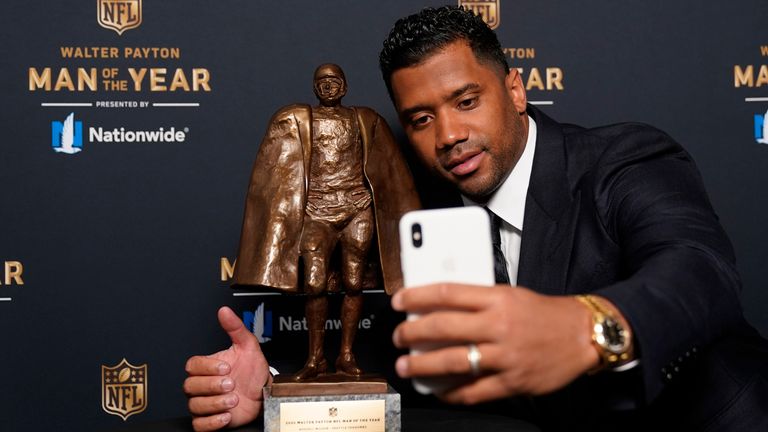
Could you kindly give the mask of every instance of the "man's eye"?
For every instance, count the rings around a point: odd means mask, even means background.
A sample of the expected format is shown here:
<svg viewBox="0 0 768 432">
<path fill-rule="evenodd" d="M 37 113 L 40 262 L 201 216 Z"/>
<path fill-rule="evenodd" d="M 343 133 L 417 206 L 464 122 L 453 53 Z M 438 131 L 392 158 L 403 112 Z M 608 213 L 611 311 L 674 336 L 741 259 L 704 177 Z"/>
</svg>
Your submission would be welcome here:
<svg viewBox="0 0 768 432">
<path fill-rule="evenodd" d="M 416 127 L 422 126 L 428 123 L 430 120 L 429 116 L 421 116 L 414 118 L 411 120 L 411 124 Z"/>
<path fill-rule="evenodd" d="M 471 97 L 473 98 L 464 99 L 459 102 L 459 107 L 465 109 L 474 107 L 477 103 L 477 97 Z"/>
</svg>

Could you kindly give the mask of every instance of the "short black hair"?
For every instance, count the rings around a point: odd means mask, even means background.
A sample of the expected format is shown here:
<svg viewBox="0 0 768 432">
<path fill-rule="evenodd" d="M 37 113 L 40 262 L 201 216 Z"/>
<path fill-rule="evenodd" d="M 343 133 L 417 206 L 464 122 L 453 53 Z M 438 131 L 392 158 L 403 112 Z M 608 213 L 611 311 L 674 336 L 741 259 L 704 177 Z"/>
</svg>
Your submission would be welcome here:
<svg viewBox="0 0 768 432">
<path fill-rule="evenodd" d="M 437 8 L 426 8 L 417 13 L 398 20 L 383 43 L 383 47 L 379 59 L 381 72 L 391 98 L 392 97 L 391 76 L 396 70 L 421 63 L 437 51 L 454 42 L 463 40 L 468 43 L 478 61 L 489 63 L 498 67 L 503 76 L 508 73 L 509 67 L 496 35 L 478 15 L 459 6 L 445 6 Z"/>
</svg>

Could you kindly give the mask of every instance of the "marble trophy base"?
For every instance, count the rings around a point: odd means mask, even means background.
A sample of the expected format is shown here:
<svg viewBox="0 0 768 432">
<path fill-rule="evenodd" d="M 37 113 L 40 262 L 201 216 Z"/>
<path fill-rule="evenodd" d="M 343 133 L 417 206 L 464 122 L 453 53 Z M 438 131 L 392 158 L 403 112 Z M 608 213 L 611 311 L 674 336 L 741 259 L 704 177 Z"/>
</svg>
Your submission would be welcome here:
<svg viewBox="0 0 768 432">
<path fill-rule="evenodd" d="M 314 379 L 300 383 L 292 382 L 289 377 L 276 376 L 272 386 L 264 389 L 264 432 L 312 432 L 316 431 L 329 432 L 401 432 L 401 396 L 379 376 L 369 375 L 354 378 L 347 375 L 335 374 L 325 374 Z"/>
</svg>

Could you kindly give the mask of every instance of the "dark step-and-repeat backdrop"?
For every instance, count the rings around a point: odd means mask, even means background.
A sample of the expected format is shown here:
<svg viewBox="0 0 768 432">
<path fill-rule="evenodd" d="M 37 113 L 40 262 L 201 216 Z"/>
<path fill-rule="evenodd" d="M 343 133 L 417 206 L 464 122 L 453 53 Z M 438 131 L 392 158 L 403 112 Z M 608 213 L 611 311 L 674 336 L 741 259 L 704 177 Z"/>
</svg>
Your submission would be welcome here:
<svg viewBox="0 0 768 432">
<path fill-rule="evenodd" d="M 102 430 L 185 415 L 187 402 L 181 390 L 186 357 L 227 347 L 229 341 L 216 323 L 216 308 L 228 304 L 257 332 L 272 363 L 288 371 L 299 367 L 306 352 L 302 297 L 263 295 L 230 288 L 250 170 L 269 117 L 278 107 L 297 102 L 315 103 L 311 75 L 318 64 L 334 61 L 344 68 L 350 86 L 345 104 L 371 106 L 387 119 L 399 139 L 404 139 L 376 65 L 381 43 L 396 19 L 441 1 L 292 0 L 86 0 L 70 1 L 10 0 L 0 7 L 0 284 L 0 430 Z M 653 123 L 684 144 L 696 159 L 717 211 L 734 244 L 744 284 L 743 302 L 747 318 L 768 335 L 768 293 L 765 288 L 768 194 L 768 122 L 768 6 L 764 0 L 686 2 L 658 0 L 590 1 L 479 0 L 458 2 L 476 8 L 496 30 L 511 64 L 521 70 L 531 101 L 558 120 L 591 126 L 629 120 Z M 366 295 L 357 348 L 362 365 L 376 364 L 389 350 L 391 325 L 401 318 L 390 311 L 386 294 L 374 290 Z M 337 339 L 339 323 L 331 310 L 329 343 Z"/>
</svg>

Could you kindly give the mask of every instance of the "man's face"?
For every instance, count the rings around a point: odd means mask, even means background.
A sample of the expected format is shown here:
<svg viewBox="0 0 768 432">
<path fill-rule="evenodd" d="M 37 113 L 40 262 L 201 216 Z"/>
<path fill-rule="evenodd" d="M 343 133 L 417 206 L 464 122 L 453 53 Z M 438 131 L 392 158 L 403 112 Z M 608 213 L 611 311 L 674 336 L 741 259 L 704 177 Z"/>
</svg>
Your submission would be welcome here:
<svg viewBox="0 0 768 432">
<path fill-rule="evenodd" d="M 417 154 L 425 165 L 457 187 L 461 193 L 479 202 L 485 202 L 507 177 L 522 153 L 527 137 L 526 95 L 519 75 L 515 69 L 505 76 L 491 66 L 478 62 L 468 44 L 463 41 L 458 41 L 437 52 L 420 64 L 396 70 L 390 77 L 395 106 L 405 131 Z"/>
</svg>

